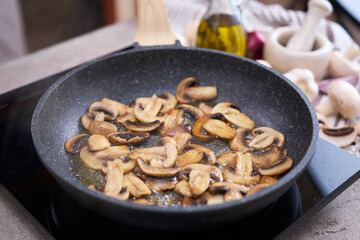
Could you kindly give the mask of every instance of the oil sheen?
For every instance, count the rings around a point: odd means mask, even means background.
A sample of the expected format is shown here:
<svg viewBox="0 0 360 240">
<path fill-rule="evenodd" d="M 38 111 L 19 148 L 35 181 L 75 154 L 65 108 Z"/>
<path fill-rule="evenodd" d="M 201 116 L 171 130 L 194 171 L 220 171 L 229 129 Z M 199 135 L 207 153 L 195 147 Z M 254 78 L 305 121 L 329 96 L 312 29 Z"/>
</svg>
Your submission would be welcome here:
<svg viewBox="0 0 360 240">
<path fill-rule="evenodd" d="M 225 14 L 215 14 L 206 19 L 202 19 L 199 26 L 197 39 L 196 43 L 197 47 L 214 49 L 228 52 L 236 54 L 241 56 L 245 56 L 246 50 L 246 38 L 244 30 L 239 19 L 234 16 L 229 15 Z"/>
</svg>

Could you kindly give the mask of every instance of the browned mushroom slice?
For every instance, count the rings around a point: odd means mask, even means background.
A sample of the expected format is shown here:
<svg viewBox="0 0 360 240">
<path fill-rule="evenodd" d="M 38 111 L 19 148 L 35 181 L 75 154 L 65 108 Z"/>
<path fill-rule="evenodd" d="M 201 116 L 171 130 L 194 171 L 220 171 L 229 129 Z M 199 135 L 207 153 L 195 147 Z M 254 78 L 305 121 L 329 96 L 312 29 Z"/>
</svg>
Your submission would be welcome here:
<svg viewBox="0 0 360 240">
<path fill-rule="evenodd" d="M 137 122 L 133 122 L 129 120 L 125 120 L 127 121 L 123 122 L 124 127 L 128 129 L 129 130 L 137 132 L 150 132 L 158 128 L 161 124 L 162 123 L 158 120 L 157 120 L 153 122 L 147 123 Z"/>
<path fill-rule="evenodd" d="M 107 167 L 106 182 L 104 192 L 106 194 L 114 195 L 120 193 L 123 187 L 123 183 L 124 165 L 121 159 L 115 159 L 114 161 L 110 161 L 107 163 Z"/>
<path fill-rule="evenodd" d="M 166 150 L 164 146 L 157 146 L 159 147 L 144 148 L 136 149 L 130 152 L 129 157 L 136 160 L 139 157 L 148 162 L 153 159 L 155 158 L 158 159 L 162 159 L 162 160 L 166 158 Z"/>
<path fill-rule="evenodd" d="M 98 134 L 106 136 L 107 135 L 117 131 L 117 127 L 113 124 L 105 121 L 100 121 L 94 120 L 90 123 L 88 131 L 92 134 Z"/>
<path fill-rule="evenodd" d="M 275 177 L 269 176 L 263 176 L 260 181 L 260 184 L 273 184 L 277 182 L 278 181 Z"/>
<path fill-rule="evenodd" d="M 162 107 L 160 111 L 160 113 L 168 113 L 168 112 L 176 107 L 177 103 L 176 97 L 172 94 L 168 93 L 163 93 L 165 94 L 161 94 L 159 97 L 162 101 Z"/>
<path fill-rule="evenodd" d="M 228 102 L 221 102 L 223 103 L 219 103 L 212 109 L 212 113 L 222 113 L 227 121 L 236 126 L 242 128 L 253 129 L 255 125 L 254 121 L 245 114 L 241 112 L 239 108 L 236 104 Z"/>
<path fill-rule="evenodd" d="M 68 139 L 65 143 L 65 150 L 73 154 L 78 154 L 81 150 L 83 147 L 87 146 L 90 135 L 86 134 L 80 134 Z"/>
<path fill-rule="evenodd" d="M 216 87 L 202 87 L 198 86 L 199 84 L 199 80 L 193 77 L 189 77 L 184 79 L 178 84 L 176 92 L 176 96 L 177 100 L 181 103 L 185 103 L 186 104 L 195 102 L 197 100 L 209 100 L 213 99 L 217 97 L 217 91 Z"/>
<path fill-rule="evenodd" d="M 181 109 L 186 113 L 190 114 L 193 118 L 197 120 L 198 119 L 204 116 L 204 115 L 203 111 L 196 107 L 188 104 L 181 104 L 176 106 L 177 109 Z"/>
<path fill-rule="evenodd" d="M 268 148 L 274 141 L 279 147 L 283 147 L 285 143 L 285 138 L 283 134 L 271 128 L 267 127 L 261 127 L 254 129 L 252 132 L 255 137 L 248 143 L 248 145 L 256 150 L 263 149 Z"/>
<path fill-rule="evenodd" d="M 206 104 L 206 103 L 203 102 L 199 104 L 198 107 L 204 114 L 211 114 L 211 112 L 213 108 Z"/>
<path fill-rule="evenodd" d="M 278 162 L 268 167 L 259 167 L 258 170 L 260 174 L 268 176 L 273 176 L 281 174 L 287 171 L 291 168 L 293 164 L 293 160 L 289 157 L 284 157 Z"/>
<path fill-rule="evenodd" d="M 170 190 L 174 189 L 177 183 L 177 180 L 174 178 L 157 178 L 147 177 L 145 182 L 146 184 L 150 189 L 150 190 L 159 192 L 160 191 Z"/>
<path fill-rule="evenodd" d="M 93 116 L 95 116 L 97 113 L 102 112 L 105 114 L 105 119 L 108 120 L 115 120 L 118 114 L 118 111 L 116 107 L 112 104 L 110 104 L 106 102 L 95 102 L 89 106 L 89 113 Z"/>
<path fill-rule="evenodd" d="M 216 194 L 214 195 L 208 192 L 206 192 L 200 196 L 197 200 L 197 203 L 200 205 L 215 205 L 220 204 L 224 202 L 224 198 L 222 194 Z"/>
<path fill-rule="evenodd" d="M 203 128 L 205 131 L 213 135 L 217 136 L 221 138 L 228 139 L 233 139 L 235 136 L 235 130 L 224 122 L 220 120 L 214 119 L 210 119 L 204 123 Z"/>
<path fill-rule="evenodd" d="M 180 168 L 172 167 L 174 168 L 159 166 L 152 166 L 146 162 L 141 158 L 138 158 L 137 160 L 137 164 L 141 170 L 142 171 L 146 174 L 151 176 L 158 177 L 171 177 L 175 175 L 179 172 Z"/>
<path fill-rule="evenodd" d="M 145 141 L 150 135 L 150 133 L 144 132 L 116 132 L 106 136 L 110 142 L 116 145 L 136 145 L 141 143 Z"/>
<path fill-rule="evenodd" d="M 175 187 L 174 190 L 176 192 L 184 196 L 188 197 L 192 197 L 193 194 L 192 194 L 189 184 L 186 180 L 181 180 L 183 181 L 178 182 Z"/>
<path fill-rule="evenodd" d="M 134 111 L 136 118 L 141 122 L 146 123 L 150 123 L 158 120 L 158 121 L 162 122 L 164 121 L 166 116 L 165 115 L 161 116 L 158 116 L 159 113 L 162 107 L 162 101 L 155 95 L 153 95 L 150 101 L 145 105 L 146 104 L 141 101 L 141 99 L 137 99 L 135 104 Z"/>
<path fill-rule="evenodd" d="M 111 99 L 105 98 L 104 97 L 101 101 L 101 102 L 112 105 L 116 108 L 119 116 L 126 114 L 128 106 L 117 101 Z"/>
<path fill-rule="evenodd" d="M 149 201 L 145 199 L 141 198 L 143 199 L 136 199 L 132 201 L 134 203 L 144 205 L 148 205 L 153 206 L 157 204 L 155 201 Z"/>
<path fill-rule="evenodd" d="M 221 155 L 217 158 L 217 162 L 220 166 L 224 166 L 224 167 L 228 165 L 235 166 L 236 160 L 236 155 L 234 151 L 230 151 L 230 152 L 225 153 Z"/>
<path fill-rule="evenodd" d="M 105 149 L 111 146 L 111 144 L 107 138 L 105 136 L 97 134 L 94 134 L 90 136 L 88 140 L 88 146 L 90 151 L 97 151 Z"/>
<path fill-rule="evenodd" d="M 101 170 L 104 163 L 110 160 L 110 161 L 119 158 L 123 157 L 129 154 L 130 153 L 127 147 L 125 146 L 116 146 L 112 147 L 109 147 L 103 150 L 94 152 L 90 151 L 88 147 L 84 147 L 80 152 L 80 158 L 83 163 L 89 168 L 95 170 Z"/>
<path fill-rule="evenodd" d="M 176 142 L 173 138 L 167 137 L 163 137 L 158 141 L 157 145 L 159 146 L 163 146 L 165 147 L 166 155 L 166 159 L 163 160 L 162 165 L 162 166 L 166 168 L 168 167 L 172 167 L 174 164 L 178 156 L 177 151 Z"/>
<path fill-rule="evenodd" d="M 203 152 L 200 151 L 195 149 L 191 149 L 180 155 L 179 155 L 176 161 L 176 166 L 181 167 L 183 167 L 192 164 L 201 162 L 204 156 Z"/>
<path fill-rule="evenodd" d="M 222 182 L 223 180 L 222 174 L 219 168 L 213 166 L 201 164 L 191 164 L 189 165 L 188 165 L 183 168 L 182 169 L 179 176 L 182 179 L 188 179 L 188 177 L 189 173 L 193 170 L 200 172 L 204 171 L 210 173 L 211 181 L 214 182 Z"/>
<path fill-rule="evenodd" d="M 251 156 L 251 159 L 254 167 L 258 168 L 261 167 L 267 167 L 271 166 L 276 163 L 280 161 L 282 155 L 281 150 L 277 145 L 273 145 L 270 149 L 266 151 L 250 152 Z"/>
<path fill-rule="evenodd" d="M 235 137 L 231 140 L 229 142 L 230 147 L 232 150 L 237 151 L 244 152 L 253 150 L 247 145 L 247 136 L 252 132 L 249 130 L 244 128 L 240 128 L 235 130 Z"/>
<path fill-rule="evenodd" d="M 121 115 L 120 115 L 115 119 L 116 123 L 123 123 L 128 120 L 131 122 L 136 122 L 137 120 L 137 119 L 134 112 L 134 107 L 132 106 L 127 106 L 127 109 L 125 114 Z"/>
<path fill-rule="evenodd" d="M 226 182 L 218 182 L 213 184 L 212 184 L 209 190 L 210 193 L 215 194 L 224 193 L 224 200 L 227 201 L 233 201 L 239 199 L 240 199 L 243 197 L 242 193 L 246 193 L 251 188 L 246 187 L 246 186 L 234 183 Z"/>
<path fill-rule="evenodd" d="M 180 154 L 184 151 L 185 147 L 189 144 L 192 139 L 192 135 L 188 133 L 178 133 L 172 138 L 175 140 L 178 152 L 178 154 Z"/>
<path fill-rule="evenodd" d="M 131 195 L 137 198 L 139 198 L 143 196 L 148 196 L 152 193 L 151 192 L 150 190 L 144 182 L 131 172 L 124 175 L 123 183 L 124 187 L 126 187 L 128 188 Z"/>
<path fill-rule="evenodd" d="M 95 119 L 94 118 L 89 112 L 87 112 L 83 114 L 81 118 L 81 122 L 83 127 L 88 130 L 91 122 Z"/>
<path fill-rule="evenodd" d="M 206 164 L 213 165 L 215 164 L 217 159 L 215 153 L 210 149 L 200 145 L 196 144 L 190 144 L 189 147 L 193 147 L 192 148 L 199 151 L 203 153 L 203 160 L 205 163 Z"/>
<path fill-rule="evenodd" d="M 120 160 L 122 160 L 124 167 L 124 173 L 126 173 L 134 169 L 136 165 L 136 161 L 127 157 L 124 157 Z M 102 172 L 105 172 L 103 173 L 107 174 L 107 164 L 103 164 L 101 168 Z"/>
<path fill-rule="evenodd" d="M 353 142 L 354 142 L 357 135 L 357 131 L 355 131 L 354 127 L 351 127 L 347 126 L 345 127 L 337 128 L 333 128 L 323 127 L 319 132 L 319 136 L 324 139 L 339 147 L 344 147 L 349 145 Z"/>
<path fill-rule="evenodd" d="M 208 114 L 195 121 L 192 131 L 193 136 L 199 140 L 203 141 L 207 141 L 211 140 L 215 138 L 215 136 L 207 132 L 203 129 L 203 126 L 208 120 L 213 119 L 223 120 L 224 118 L 225 117 L 221 114 Z"/>
<path fill-rule="evenodd" d="M 268 187 L 272 185 L 273 184 L 258 184 L 254 186 L 247 192 L 246 196 L 248 196 L 253 195 L 253 194 L 258 192 L 262 190 L 267 188 Z"/>
<path fill-rule="evenodd" d="M 195 204 L 195 199 L 191 197 L 187 197 L 185 195 L 181 201 L 181 205 L 185 207 L 187 206 L 191 206 Z"/>
<path fill-rule="evenodd" d="M 174 136 L 177 134 L 185 132 L 189 132 L 190 130 L 182 124 L 183 118 L 182 119 L 183 114 L 183 110 L 179 109 L 171 109 L 163 124 L 157 131 L 159 135 L 164 136 Z"/>
</svg>

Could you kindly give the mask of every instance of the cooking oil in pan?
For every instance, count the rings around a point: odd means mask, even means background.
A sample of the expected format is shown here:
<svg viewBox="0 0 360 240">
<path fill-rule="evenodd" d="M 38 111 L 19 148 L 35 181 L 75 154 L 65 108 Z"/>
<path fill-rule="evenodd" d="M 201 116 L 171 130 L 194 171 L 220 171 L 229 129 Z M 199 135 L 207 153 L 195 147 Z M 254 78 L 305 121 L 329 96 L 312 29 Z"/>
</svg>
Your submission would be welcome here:
<svg viewBox="0 0 360 240">
<path fill-rule="evenodd" d="M 236 54 L 242 56 L 244 56 L 246 52 L 246 38 L 244 30 L 239 19 L 235 16 L 224 14 L 215 14 L 206 19 L 202 19 L 199 26 L 197 39 L 196 44 L 197 47 L 214 49 L 228 52 Z"/>
</svg>

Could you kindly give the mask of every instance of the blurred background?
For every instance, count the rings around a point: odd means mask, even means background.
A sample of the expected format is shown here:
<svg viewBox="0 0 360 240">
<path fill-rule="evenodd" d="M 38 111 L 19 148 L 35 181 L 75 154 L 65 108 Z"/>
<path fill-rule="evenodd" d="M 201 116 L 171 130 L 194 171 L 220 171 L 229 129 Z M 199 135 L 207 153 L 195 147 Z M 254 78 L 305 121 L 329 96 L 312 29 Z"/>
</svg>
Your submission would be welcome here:
<svg viewBox="0 0 360 240">
<path fill-rule="evenodd" d="M 10 28 L 6 35 L 0 32 L 0 46 L 7 42 L 6 37 L 10 38 L 10 35 L 14 35 L 14 38 L 20 39 L 22 46 L 13 49 L 13 56 L 0 56 L 0 63 L 43 48 L 85 33 L 106 25 L 128 20 L 136 17 L 136 0 L 54 0 L 50 1 L 46 0 L 2 0 L 0 3 L 0 31 L 4 32 L 1 28 Z M 359 44 L 360 37 L 355 35 L 359 34 L 358 26 L 352 17 L 345 13 L 337 4 L 338 1 L 332 0 L 331 2 L 334 7 L 334 13 L 329 19 L 341 23 Z M 307 0 L 257 0 L 265 4 L 273 4 L 277 3 L 288 9 L 301 10 L 306 10 L 307 4 Z M 1 16 L 6 15 L 16 17 L 21 20 L 9 22 L 1 20 Z"/>
</svg>

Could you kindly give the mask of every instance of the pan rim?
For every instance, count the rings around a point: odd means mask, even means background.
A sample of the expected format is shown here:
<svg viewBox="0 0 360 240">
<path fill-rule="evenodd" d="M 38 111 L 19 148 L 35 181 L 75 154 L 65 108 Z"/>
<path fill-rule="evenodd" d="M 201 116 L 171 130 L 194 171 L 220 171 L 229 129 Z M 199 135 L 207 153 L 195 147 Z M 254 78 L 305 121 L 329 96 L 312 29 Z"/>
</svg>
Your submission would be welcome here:
<svg viewBox="0 0 360 240">
<path fill-rule="evenodd" d="M 214 212 L 235 207 L 240 207 L 259 198 L 270 196 L 272 192 L 280 189 L 286 187 L 286 191 L 293 183 L 305 170 L 313 156 L 317 145 L 319 128 L 315 111 L 312 105 L 303 92 L 293 83 L 279 73 L 252 60 L 228 53 L 215 50 L 207 49 L 185 47 L 174 45 L 168 45 L 165 46 L 136 47 L 133 49 L 117 52 L 101 57 L 95 59 L 85 63 L 75 68 L 61 77 L 47 89 L 37 104 L 34 111 L 31 123 L 31 131 L 36 151 L 42 163 L 46 168 L 55 178 L 59 183 L 59 180 L 81 192 L 94 198 L 107 202 L 108 204 L 117 205 L 136 211 L 141 211 L 150 213 L 179 214 L 194 214 L 208 212 Z M 219 54 L 236 59 L 240 58 L 244 61 L 250 62 L 258 66 L 266 69 L 285 81 L 289 85 L 302 97 L 311 117 L 313 125 L 312 138 L 304 156 L 290 172 L 281 178 L 278 182 L 255 194 L 236 201 L 226 202 L 218 205 L 206 206 L 170 207 L 150 206 L 132 203 L 128 201 L 120 201 L 89 189 L 84 185 L 69 176 L 59 174 L 51 163 L 49 152 L 44 151 L 40 144 L 41 140 L 39 131 L 39 118 L 42 107 L 47 99 L 57 86 L 61 84 L 74 74 L 92 65 L 110 58 L 133 53 L 148 51 L 155 51 L 153 50 L 195 51 L 199 51 L 205 54 L 212 53 Z"/>
</svg>

